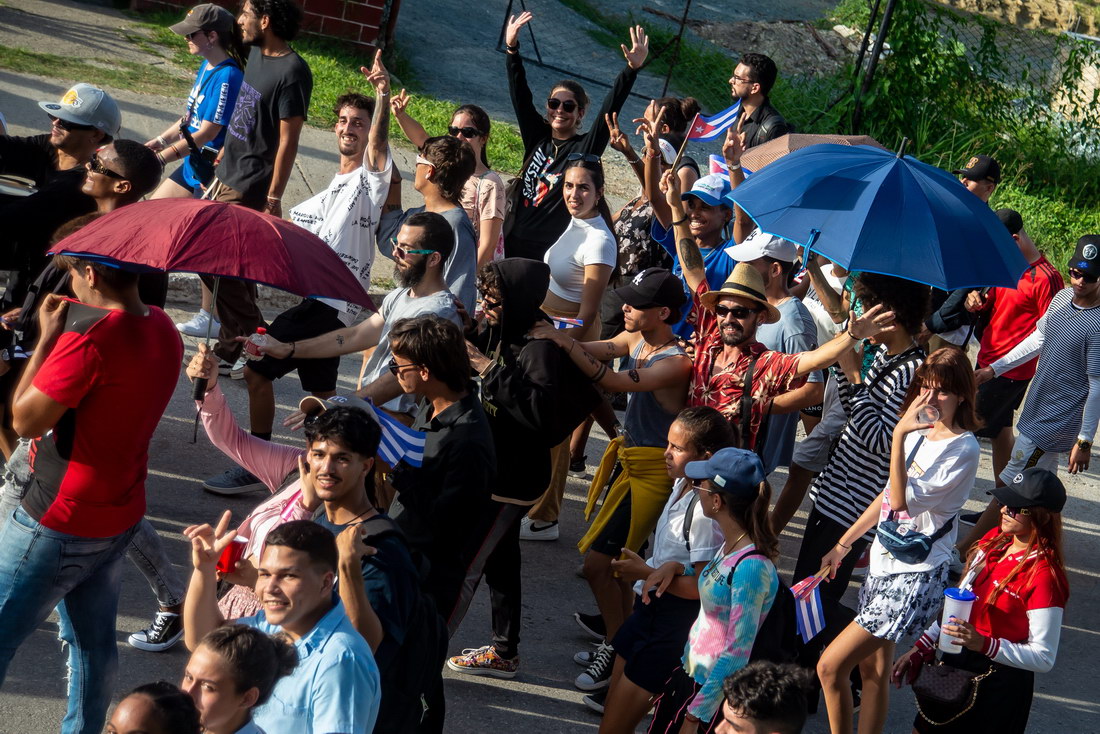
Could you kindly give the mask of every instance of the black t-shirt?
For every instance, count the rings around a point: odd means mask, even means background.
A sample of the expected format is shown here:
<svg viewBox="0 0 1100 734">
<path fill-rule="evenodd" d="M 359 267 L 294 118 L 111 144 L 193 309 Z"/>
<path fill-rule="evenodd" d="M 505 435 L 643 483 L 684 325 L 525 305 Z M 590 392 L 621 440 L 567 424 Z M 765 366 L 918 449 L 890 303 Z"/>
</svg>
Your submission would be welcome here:
<svg viewBox="0 0 1100 734">
<path fill-rule="evenodd" d="M 44 134 L 28 137 L 0 136 L 0 174 L 9 174 L 21 176 L 34 180 L 36 187 L 40 187 L 58 173 L 56 168 L 58 157 L 57 150 L 49 143 L 50 134 Z"/>
<path fill-rule="evenodd" d="M 248 197 L 265 195 L 270 184 L 279 143 L 279 120 L 295 117 L 306 118 L 313 85 L 311 71 L 303 59 L 295 52 L 276 57 L 263 55 L 258 47 L 252 47 L 244 76 L 225 140 L 223 156 L 217 170 L 219 180 Z"/>
</svg>

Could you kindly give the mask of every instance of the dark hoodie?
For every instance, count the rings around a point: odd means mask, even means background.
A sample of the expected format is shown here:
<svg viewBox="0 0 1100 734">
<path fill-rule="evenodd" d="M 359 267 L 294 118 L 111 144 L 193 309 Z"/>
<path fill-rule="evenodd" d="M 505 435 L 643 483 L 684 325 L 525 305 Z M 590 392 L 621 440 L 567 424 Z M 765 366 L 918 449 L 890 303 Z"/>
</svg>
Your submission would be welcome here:
<svg viewBox="0 0 1100 734">
<path fill-rule="evenodd" d="M 563 441 L 599 403 L 599 393 L 564 351 L 548 340 L 527 339 L 527 332 L 539 321 L 550 321 L 540 308 L 548 289 L 551 270 L 544 262 L 522 258 L 508 258 L 490 264 L 498 275 L 501 286 L 502 316 L 500 325 L 486 327 L 471 340 L 495 363 L 482 379 L 482 402 L 494 437 L 498 467 L 492 497 L 500 501 L 532 505 L 545 490 L 550 480 L 550 449 Z"/>
</svg>

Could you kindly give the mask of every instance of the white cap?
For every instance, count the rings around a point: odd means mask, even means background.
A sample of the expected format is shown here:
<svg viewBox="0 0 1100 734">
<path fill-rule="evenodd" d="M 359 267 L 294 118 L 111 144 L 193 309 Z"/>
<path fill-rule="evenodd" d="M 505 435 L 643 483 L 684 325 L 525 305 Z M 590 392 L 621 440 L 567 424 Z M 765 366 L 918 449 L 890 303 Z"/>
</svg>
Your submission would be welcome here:
<svg viewBox="0 0 1100 734">
<path fill-rule="evenodd" d="M 794 263 L 798 258 L 798 246 L 793 242 L 763 232 L 758 228 L 753 230 L 743 242 L 725 250 L 728 255 L 738 262 L 749 262 L 765 256 L 773 258 L 780 261 Z"/>
<path fill-rule="evenodd" d="M 70 123 L 92 126 L 113 137 L 117 137 L 121 127 L 121 114 L 117 104 L 110 95 L 101 89 L 86 83 L 78 83 L 69 89 L 58 102 L 38 102 L 39 106 L 50 115 Z"/>
</svg>

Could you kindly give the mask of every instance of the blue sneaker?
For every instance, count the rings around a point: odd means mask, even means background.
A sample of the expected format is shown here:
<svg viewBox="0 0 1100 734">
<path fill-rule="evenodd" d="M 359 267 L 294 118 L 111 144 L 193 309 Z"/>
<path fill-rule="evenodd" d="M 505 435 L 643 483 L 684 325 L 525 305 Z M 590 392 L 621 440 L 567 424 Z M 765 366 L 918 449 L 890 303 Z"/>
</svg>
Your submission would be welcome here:
<svg viewBox="0 0 1100 734">
<path fill-rule="evenodd" d="M 252 474 L 243 468 L 235 467 L 203 482 L 202 486 L 205 491 L 222 496 L 232 496 L 256 491 L 267 488 L 265 484 Z"/>
</svg>

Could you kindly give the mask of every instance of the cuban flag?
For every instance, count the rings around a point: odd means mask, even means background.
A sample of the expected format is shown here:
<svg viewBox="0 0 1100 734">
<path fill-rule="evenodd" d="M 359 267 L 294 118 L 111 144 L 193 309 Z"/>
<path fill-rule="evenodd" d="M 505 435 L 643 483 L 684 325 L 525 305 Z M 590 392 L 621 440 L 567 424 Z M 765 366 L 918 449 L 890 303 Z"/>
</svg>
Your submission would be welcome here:
<svg viewBox="0 0 1100 734">
<path fill-rule="evenodd" d="M 709 169 L 709 174 L 715 174 L 725 176 L 728 180 L 729 171 L 724 159 L 723 156 L 711 154 L 709 157 L 710 162 Z"/>
<path fill-rule="evenodd" d="M 550 317 L 556 329 L 564 329 L 583 326 L 584 324 L 583 320 L 574 318 L 551 316 Z"/>
<path fill-rule="evenodd" d="M 711 141 L 725 134 L 726 130 L 736 122 L 739 116 L 741 105 L 740 100 L 736 100 L 729 108 L 710 116 L 697 114 L 693 120 L 687 136 L 688 140 Z"/>
<path fill-rule="evenodd" d="M 825 576 L 820 574 L 807 578 L 790 588 L 796 600 L 796 615 L 797 629 L 804 642 L 807 643 L 825 628 L 825 621 L 819 586 Z"/>
<path fill-rule="evenodd" d="M 426 439 L 426 434 L 408 427 L 389 415 L 383 410 L 375 410 L 374 413 L 382 427 L 382 436 L 379 448 L 379 456 L 392 467 L 397 465 L 402 459 L 409 465 L 415 467 L 421 467 L 423 462 Z"/>
</svg>

